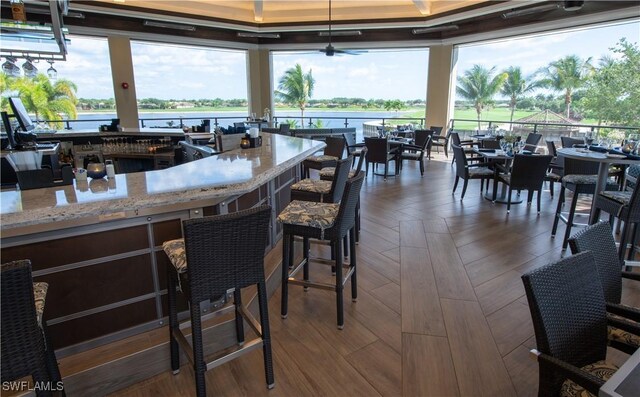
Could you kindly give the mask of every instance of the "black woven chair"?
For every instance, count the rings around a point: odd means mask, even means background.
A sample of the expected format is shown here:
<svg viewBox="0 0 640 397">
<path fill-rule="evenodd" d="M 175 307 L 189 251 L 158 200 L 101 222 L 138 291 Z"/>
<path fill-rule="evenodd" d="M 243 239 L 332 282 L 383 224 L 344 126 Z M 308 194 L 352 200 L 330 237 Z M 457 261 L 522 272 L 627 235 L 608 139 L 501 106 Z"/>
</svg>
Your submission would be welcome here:
<svg viewBox="0 0 640 397">
<path fill-rule="evenodd" d="M 622 270 L 623 265 L 633 263 L 618 260 L 616 247 L 611 228 L 606 222 L 600 222 L 593 225 L 588 226 L 581 230 L 569 240 L 569 245 L 573 254 L 590 251 L 594 258 L 602 286 L 607 308 L 607 312 L 630 320 L 634 321 L 640 329 L 640 309 L 635 307 L 621 304 L 622 292 L 622 278 L 640 281 L 640 273 L 631 272 Z M 640 332 L 635 334 L 613 327 L 608 327 L 608 337 L 610 345 L 631 354 L 640 346 Z M 640 263 L 633 262 L 634 266 Z"/>
<path fill-rule="evenodd" d="M 168 266 L 168 289 L 171 359 L 171 366 L 175 375 L 180 369 L 180 346 L 194 367 L 197 396 L 206 396 L 205 371 L 262 345 L 267 387 L 273 389 L 274 381 L 268 313 L 268 305 L 264 271 L 264 255 L 271 214 L 270 206 L 262 206 L 230 214 L 183 221 L 184 239 L 166 241 L 162 246 L 174 266 Z M 201 304 L 214 301 L 214 307 L 225 304 L 229 290 L 233 290 L 236 321 L 236 334 L 238 347 L 231 352 L 208 363 L 204 362 L 201 316 Z M 181 331 L 178 321 L 176 302 L 176 289 L 178 285 L 189 303 L 191 323 L 192 346 Z M 257 285 L 257 292 L 260 322 L 253 317 L 241 300 L 241 288 Z M 259 338 L 245 342 L 243 320 L 245 319 Z"/>
<path fill-rule="evenodd" d="M 507 213 L 510 213 L 512 189 L 521 190 L 528 190 L 528 196 L 527 203 L 530 205 L 532 201 L 534 191 L 537 192 L 537 212 L 540 213 L 541 195 L 542 186 L 546 175 L 548 166 L 553 156 L 515 154 L 513 164 L 510 173 L 503 174 L 497 173 L 495 178 L 493 197 L 497 197 L 497 183 L 501 182 L 505 183 L 509 186 L 507 208 Z"/>
<path fill-rule="evenodd" d="M 537 152 L 537 147 L 539 143 L 542 138 L 542 134 L 533 133 L 529 133 L 525 141 L 525 146 L 524 144 L 523 150 L 527 150 L 532 152 L 533 153 Z"/>
<path fill-rule="evenodd" d="M 339 201 L 343 191 L 345 183 L 349 176 L 353 159 L 352 155 L 337 161 L 334 170 L 334 177 L 330 180 L 316 179 L 306 178 L 291 185 L 291 200 L 296 200 L 322 202 L 334 203 Z"/>
<path fill-rule="evenodd" d="M 315 156 L 311 156 L 305 159 L 302 164 L 305 178 L 309 178 L 309 170 L 314 169 L 319 170 L 328 167 L 335 167 L 337 161 L 343 157 L 346 143 L 344 136 L 330 136 L 325 138 L 326 145 L 324 149 L 323 155 Z"/>
<path fill-rule="evenodd" d="M 63 386 L 54 350 L 50 342 L 45 322 L 43 318 L 48 285 L 42 282 L 34 283 L 32 278 L 31 263 L 28 259 L 1 264 L 1 287 L 0 291 L 1 307 L 0 341 L 1 355 L 1 382 L 6 382 L 18 380 L 27 376 L 31 376 L 34 382 L 38 382 L 42 388 L 36 391 L 36 396 L 51 396 L 53 391 L 60 391 L 64 397 Z"/>
<path fill-rule="evenodd" d="M 489 149 L 494 149 L 498 150 L 502 149 L 500 142 L 498 139 L 484 139 L 480 142 L 482 142 L 482 148 Z"/>
<path fill-rule="evenodd" d="M 340 204 L 293 201 L 281 212 L 278 218 L 283 227 L 283 247 L 281 316 L 286 319 L 288 312 L 288 284 L 300 285 L 306 288 L 310 287 L 331 290 L 336 292 L 337 323 L 339 329 L 344 328 L 343 299 L 344 284 L 350 279 L 351 283 L 352 301 L 357 299 L 356 267 L 357 263 L 355 244 L 355 210 L 364 178 L 364 172 L 359 174 L 347 181 Z M 335 284 L 312 282 L 309 277 L 309 238 L 329 241 L 335 251 Z M 293 265 L 293 258 L 289 251 L 295 236 L 300 236 L 303 240 L 303 259 L 299 264 Z M 346 273 L 343 278 L 343 257 L 341 241 L 349 234 L 351 256 Z M 295 275 L 303 268 L 303 279 L 296 279 Z"/>
<path fill-rule="evenodd" d="M 364 143 L 357 143 L 356 140 L 355 133 L 344 133 L 343 136 L 345 140 L 347 152 L 348 155 L 353 155 L 351 156 L 357 157 L 364 146 Z"/>
<path fill-rule="evenodd" d="M 566 223 L 566 228 L 563 240 L 562 249 L 565 250 L 567 246 L 572 227 L 577 224 L 574 223 L 574 218 L 576 214 L 576 207 L 580 194 L 594 195 L 598 170 L 599 166 L 597 162 L 593 162 L 569 158 L 560 156 L 563 160 L 563 171 L 564 175 L 561 181 L 561 189 L 551 235 L 555 237 L 559 221 Z M 573 191 L 573 195 L 568 216 L 567 218 L 562 214 L 561 210 L 565 200 L 565 190 Z M 606 190 L 617 190 L 617 184 L 607 181 Z M 586 226 L 585 223 L 580 226 Z"/>
<path fill-rule="evenodd" d="M 351 178 L 357 175 L 362 169 L 368 150 L 366 147 L 362 147 L 358 152 L 357 156 L 352 156 L 358 158 L 357 164 L 355 169 L 351 169 L 348 173 L 348 178 Z M 324 181 L 333 181 L 335 176 L 336 171 L 336 167 L 328 167 L 320 170 L 320 179 Z M 342 192 L 340 190 L 340 195 Z M 334 200 L 330 202 L 335 202 Z"/>
<path fill-rule="evenodd" d="M 609 214 L 609 221 L 613 226 L 613 220 L 616 216 L 624 225 L 620 238 L 620 243 L 618 251 L 618 256 L 621 261 L 624 257 L 627 249 L 627 243 L 631 242 L 631 247 L 629 251 L 628 258 L 632 260 L 634 251 L 638 225 L 640 222 L 640 191 L 638 187 L 640 184 L 636 183 L 632 191 L 625 190 L 621 191 L 603 191 L 596 195 L 595 200 L 595 214 L 594 219 L 598 220 L 602 210 Z"/>
<path fill-rule="evenodd" d="M 451 144 L 462 147 L 467 158 L 467 161 L 481 161 L 483 157 L 476 155 L 475 149 L 478 147 L 478 142 L 471 140 L 461 140 L 457 132 L 451 132 L 450 136 Z M 452 159 L 452 163 L 455 162 L 455 158 Z"/>
<path fill-rule="evenodd" d="M 554 141 L 546 140 L 547 154 L 553 156 L 552 160 L 549 166 L 549 168 L 544 180 L 549 182 L 549 186 L 550 194 L 553 199 L 554 196 L 554 183 L 560 183 L 563 175 L 563 165 L 562 158 L 557 158 L 557 152 L 556 147 Z"/>
<path fill-rule="evenodd" d="M 439 146 L 444 148 L 445 157 L 448 157 L 448 151 L 450 136 L 453 130 L 451 129 L 448 130 L 445 136 L 441 135 L 443 127 L 434 126 L 430 126 L 430 130 L 434 131 L 432 138 L 432 145 L 439 153 Z"/>
<path fill-rule="evenodd" d="M 532 351 L 537 357 L 539 368 L 539 396 L 577 395 L 585 390 L 597 396 L 600 388 L 617 369 L 614 365 L 605 361 L 607 349 L 607 325 L 613 325 L 624 328 L 633 327 L 631 322 L 607 317 L 604 295 L 593 256 L 590 252 L 584 252 L 561 260 L 526 273 L 522 277 L 533 322 L 536 340 L 537 350 Z"/>
<path fill-rule="evenodd" d="M 365 137 L 365 146 L 367 147 L 368 151 L 366 158 L 366 173 L 368 176 L 369 164 L 384 164 L 384 173 L 383 175 L 385 180 L 387 180 L 389 163 L 391 161 L 395 161 L 395 175 L 399 174 L 399 166 L 398 153 L 394 150 L 390 149 L 389 141 L 385 138 L 377 138 Z"/>
<path fill-rule="evenodd" d="M 452 193 L 453 195 L 457 188 L 460 177 L 464 180 L 463 188 L 460 200 L 464 199 L 469 179 L 481 179 L 480 191 L 483 192 L 485 179 L 488 187 L 489 181 L 494 178 L 494 171 L 488 168 L 488 163 L 468 164 L 463 148 L 456 145 L 451 145 L 453 152 L 456 165 L 456 177 Z"/>
<path fill-rule="evenodd" d="M 574 138 L 565 136 L 561 136 L 560 139 L 561 139 L 561 143 L 563 148 L 582 147 L 585 145 L 584 139 L 580 138 Z"/>
<path fill-rule="evenodd" d="M 403 145 L 403 151 L 400 155 L 400 165 L 401 169 L 403 160 L 409 160 L 418 161 L 420 169 L 421 176 L 424 176 L 424 154 L 430 152 L 431 140 L 431 135 L 428 130 L 417 130 L 415 133 L 415 145 Z"/>
</svg>

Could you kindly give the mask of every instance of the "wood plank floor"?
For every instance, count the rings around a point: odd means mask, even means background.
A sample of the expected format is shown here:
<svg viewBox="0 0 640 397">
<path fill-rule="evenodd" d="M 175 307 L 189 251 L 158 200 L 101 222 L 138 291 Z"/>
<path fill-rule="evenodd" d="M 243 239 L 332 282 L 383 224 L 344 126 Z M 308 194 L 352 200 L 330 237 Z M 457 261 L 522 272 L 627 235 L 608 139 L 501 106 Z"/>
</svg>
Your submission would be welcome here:
<svg viewBox="0 0 640 397">
<path fill-rule="evenodd" d="M 528 358 L 528 350 L 536 345 L 521 278 L 523 273 L 561 257 L 561 237 L 565 226 L 560 226 L 557 240 L 549 237 L 557 200 L 551 199 L 548 191 L 543 191 L 541 215 L 525 204 L 514 205 L 509 215 L 504 205 L 494 204 L 482 198 L 478 181 L 470 181 L 466 197 L 460 201 L 461 186 L 455 196 L 451 194 L 455 172 L 450 163 L 441 153 L 426 163 L 426 174 L 422 179 L 415 163 L 406 164 L 400 176 L 386 180 L 369 174 L 362 192 L 362 233 L 358 251 L 358 301 L 351 303 L 349 283 L 345 291 L 345 328 L 339 331 L 335 324 L 335 295 L 331 292 L 290 287 L 288 319 L 280 319 L 280 290 L 269 301 L 276 385 L 273 390 L 266 390 L 261 351 L 257 350 L 207 373 L 208 394 L 228 396 L 359 396 L 470 396 L 533 396 L 537 394 L 537 364 Z M 195 394 L 192 369 L 184 364 L 180 373 L 174 377 L 168 367 L 165 373 L 117 392 L 113 396 L 186 396 Z M 625 284 L 623 302 L 640 305 L 640 287 Z M 330 273 L 325 265 L 312 266 L 312 277 L 329 280 Z M 317 248 L 313 252 L 326 254 L 326 250 Z"/>
</svg>

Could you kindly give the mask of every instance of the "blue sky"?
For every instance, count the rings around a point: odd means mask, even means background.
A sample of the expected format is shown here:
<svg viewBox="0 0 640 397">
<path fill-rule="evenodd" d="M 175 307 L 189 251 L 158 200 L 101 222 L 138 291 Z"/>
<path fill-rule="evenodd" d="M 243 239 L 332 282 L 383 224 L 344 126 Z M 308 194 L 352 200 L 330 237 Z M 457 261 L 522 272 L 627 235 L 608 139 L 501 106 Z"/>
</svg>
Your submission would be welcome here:
<svg viewBox="0 0 640 397">
<path fill-rule="evenodd" d="M 313 98 L 352 97 L 394 99 L 425 99 L 428 58 L 428 49 L 417 50 L 372 51 L 356 56 L 327 57 L 320 53 L 275 53 L 273 60 L 275 87 L 279 78 L 287 68 L 299 63 L 307 70 L 311 69 L 316 82 Z M 133 42 L 134 66 L 138 98 L 154 97 L 164 99 L 247 98 L 245 52 Z M 458 74 L 476 64 L 501 69 L 510 66 L 520 66 L 526 75 L 565 55 L 575 54 L 583 58 L 591 57 L 596 61 L 602 56 L 622 37 L 637 43 L 640 39 L 640 22 L 636 22 L 490 43 L 461 46 L 459 50 Z M 88 98 L 112 98 L 113 92 L 106 39 L 71 36 L 68 61 L 55 63 L 60 78 L 69 78 L 78 85 L 78 96 Z M 49 66 L 39 64 L 39 68 L 43 71 Z"/>
</svg>

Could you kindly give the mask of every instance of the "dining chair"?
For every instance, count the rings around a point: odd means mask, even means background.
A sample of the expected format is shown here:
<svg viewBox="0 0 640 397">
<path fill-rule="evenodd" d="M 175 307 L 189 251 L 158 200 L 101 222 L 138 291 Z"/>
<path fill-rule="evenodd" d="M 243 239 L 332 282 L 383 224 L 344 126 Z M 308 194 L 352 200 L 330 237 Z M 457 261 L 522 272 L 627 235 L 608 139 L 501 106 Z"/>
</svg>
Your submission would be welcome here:
<svg viewBox="0 0 640 397">
<path fill-rule="evenodd" d="M 453 195 L 457 188 L 459 179 L 463 178 L 464 182 L 463 188 L 460 200 L 464 199 L 469 179 L 481 179 L 481 185 L 480 187 L 481 193 L 484 189 L 484 185 L 485 179 L 488 187 L 489 182 L 494 176 L 494 171 L 488 168 L 488 163 L 468 164 L 467 159 L 461 146 L 452 145 L 453 154 L 456 165 L 456 177 L 452 193 Z"/>
<path fill-rule="evenodd" d="M 379 138 L 365 137 L 365 146 L 367 147 L 368 151 L 366 158 L 366 173 L 368 176 L 369 164 L 384 164 L 384 180 L 387 180 L 389 163 L 391 161 L 395 161 L 395 175 L 398 175 L 399 171 L 399 163 L 398 154 L 395 150 L 391 150 L 388 139 L 384 138 Z"/>
<path fill-rule="evenodd" d="M 556 149 L 555 142 L 551 140 L 547 140 L 545 141 L 547 148 L 547 154 L 552 156 L 552 160 L 547 171 L 547 175 L 545 177 L 545 181 L 549 182 L 549 187 L 550 195 L 553 199 L 554 195 L 554 183 L 560 183 L 563 175 L 563 157 L 558 158 Z"/>
<path fill-rule="evenodd" d="M 475 156 L 475 149 L 478 145 L 478 142 L 471 140 L 460 140 L 459 133 L 455 132 L 451 132 L 450 136 L 451 144 L 462 147 L 466 157 L 467 155 L 467 161 L 479 161 L 483 159 L 479 156 Z M 451 161 L 455 163 L 455 158 Z"/>
<path fill-rule="evenodd" d="M 539 155 L 517 154 L 514 157 L 512 166 L 509 173 L 496 173 L 494 182 L 493 197 L 497 197 L 497 186 L 498 182 L 503 182 L 509 186 L 508 192 L 507 213 L 510 213 L 512 190 L 528 190 L 527 205 L 531 204 L 534 192 L 537 192 L 537 213 L 540 213 L 542 187 L 549 163 L 551 162 L 552 156 L 548 155 Z"/>
<path fill-rule="evenodd" d="M 524 144 L 523 150 L 527 150 L 532 152 L 533 153 L 537 152 L 537 147 L 539 143 L 542 138 L 542 134 L 533 133 L 529 133 L 525 141 L 525 146 Z"/>
<path fill-rule="evenodd" d="M 316 155 L 307 157 L 302 163 L 304 171 L 303 175 L 305 178 L 309 178 L 309 170 L 314 169 L 319 170 L 326 167 L 335 167 L 338 160 L 342 158 L 344 153 L 346 144 L 344 136 L 340 136 L 334 137 L 330 136 L 325 138 L 326 145 L 322 155 Z"/>
<path fill-rule="evenodd" d="M 345 140 L 346 146 L 347 154 L 354 156 L 354 158 L 359 156 L 360 152 L 364 146 L 364 143 L 357 144 L 356 139 L 355 133 L 344 133 L 343 136 Z"/>
<path fill-rule="evenodd" d="M 444 148 L 445 157 L 448 157 L 448 151 L 450 135 L 453 129 L 448 130 L 445 136 L 441 135 L 443 127 L 435 126 L 430 126 L 430 130 L 434 131 L 432 139 L 432 146 L 436 147 L 436 151 L 440 147 Z"/>
<path fill-rule="evenodd" d="M 580 138 L 574 138 L 566 136 L 561 136 L 560 139 L 561 139 L 561 143 L 563 148 L 571 148 L 575 146 L 573 145 L 577 145 L 581 146 L 584 145 L 584 139 Z"/>
<path fill-rule="evenodd" d="M 589 251 L 593 255 L 600 280 L 602 285 L 608 313 L 636 322 L 640 328 L 640 308 L 622 304 L 622 279 L 640 281 L 640 273 L 622 270 L 624 266 L 639 266 L 640 262 L 622 261 L 617 257 L 617 250 L 611 227 L 607 222 L 599 222 L 585 227 L 569 239 L 569 244 L 572 254 Z M 609 344 L 630 354 L 640 347 L 640 335 L 625 331 L 615 327 L 608 327 L 608 334 Z"/>
<path fill-rule="evenodd" d="M 522 278 L 533 323 L 537 348 L 531 351 L 539 365 L 538 396 L 587 396 L 586 391 L 598 396 L 599 388 L 617 371 L 617 366 L 606 360 L 607 356 L 607 326 L 612 325 L 631 331 L 636 330 L 632 322 L 607 316 L 604 294 L 592 252 L 583 252 L 533 270 L 524 274 Z"/>
<path fill-rule="evenodd" d="M 402 153 L 400 153 L 400 166 L 402 169 L 402 163 L 406 160 L 418 161 L 421 175 L 424 176 L 424 155 L 430 151 L 430 147 L 432 143 L 431 138 L 432 136 L 428 130 L 417 130 L 415 133 L 415 144 L 406 144 L 402 146 Z"/>
<path fill-rule="evenodd" d="M 498 150 L 502 149 L 499 140 L 495 139 L 484 139 L 480 142 L 482 142 L 482 148 L 489 149 L 494 149 Z"/>
</svg>

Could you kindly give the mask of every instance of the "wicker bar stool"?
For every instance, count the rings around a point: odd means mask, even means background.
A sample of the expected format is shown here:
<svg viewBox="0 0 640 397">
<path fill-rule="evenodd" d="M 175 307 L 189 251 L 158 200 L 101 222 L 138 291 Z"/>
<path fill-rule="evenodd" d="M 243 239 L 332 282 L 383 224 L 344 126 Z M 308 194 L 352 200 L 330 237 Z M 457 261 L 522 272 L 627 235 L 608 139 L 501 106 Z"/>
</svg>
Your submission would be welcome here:
<svg viewBox="0 0 640 397">
<path fill-rule="evenodd" d="M 338 136 L 334 137 L 330 136 L 325 138 L 326 145 L 322 155 L 306 157 L 302 164 L 305 178 L 309 178 L 309 170 L 314 169 L 319 170 L 326 167 L 336 166 L 337 161 L 342 158 L 346 146 L 346 142 L 344 136 Z"/>
<path fill-rule="evenodd" d="M 17 380 L 30 375 L 34 382 L 44 382 L 42 389 L 36 391 L 36 396 L 52 396 L 52 390 L 60 391 L 64 397 L 65 394 L 54 350 L 50 342 L 49 337 L 43 317 L 45 307 L 48 284 L 43 282 L 33 282 L 30 260 L 19 260 L 1 265 L 1 288 L 0 292 L 1 306 L 1 382 L 5 382 Z"/>
<path fill-rule="evenodd" d="M 562 249 L 566 250 L 572 227 L 578 224 L 574 224 L 574 220 L 578 199 L 581 194 L 594 195 L 599 164 L 595 162 L 574 159 L 560 156 L 564 162 L 564 173 L 561 182 L 561 187 L 554 221 L 551 236 L 555 237 L 559 221 L 560 220 L 567 224 L 563 240 Z M 562 213 L 562 206 L 565 200 L 565 190 L 573 191 L 573 196 L 567 218 Z M 618 186 L 617 184 L 607 181 L 606 190 L 617 190 Z M 586 226 L 585 223 L 580 226 Z"/>
<path fill-rule="evenodd" d="M 168 289 L 171 357 L 171 366 L 175 375 L 180 370 L 180 346 L 194 367 L 197 395 L 206 397 L 205 371 L 222 364 L 242 354 L 262 346 L 266 380 L 269 389 L 273 388 L 274 382 L 268 312 L 268 305 L 264 271 L 264 255 L 271 212 L 271 208 L 266 205 L 230 214 L 183 221 L 184 239 L 165 241 L 163 248 L 174 266 L 168 266 Z M 229 292 L 233 290 L 238 348 L 205 364 L 204 358 L 201 318 L 201 304 L 212 301 L 216 304 L 223 304 Z M 189 302 L 192 334 L 192 346 L 180 329 L 189 325 L 177 323 L 176 290 L 177 285 Z M 257 321 L 241 301 L 241 288 L 257 285 L 260 322 Z M 245 343 L 244 335 L 243 318 L 259 337 Z"/>
<path fill-rule="evenodd" d="M 364 172 L 359 174 L 347 181 L 340 204 L 332 203 L 320 203 L 301 201 L 293 201 L 282 211 L 278 217 L 283 226 L 282 299 L 281 304 L 281 316 L 286 319 L 288 312 L 288 284 L 331 290 L 336 292 L 337 324 L 339 329 L 344 328 L 343 299 L 344 284 L 351 279 L 352 300 L 356 301 L 357 297 L 355 234 L 355 210 L 364 178 Z M 312 282 L 309 278 L 309 238 L 329 241 L 335 251 L 335 267 L 336 271 L 335 284 Z M 290 250 L 295 236 L 301 236 L 303 240 L 303 259 L 299 264 L 292 266 L 293 259 Z M 343 258 L 341 241 L 350 234 L 350 246 L 351 254 L 347 272 L 343 277 Z M 293 277 L 303 268 L 303 277 L 302 281 Z"/>
<path fill-rule="evenodd" d="M 299 181 L 291 185 L 291 200 L 295 200 L 321 202 L 334 203 L 340 199 L 344 185 L 349 176 L 349 171 L 351 168 L 353 157 L 348 155 L 348 157 L 337 161 L 335 165 L 335 177 L 332 181 L 307 178 Z"/>
</svg>

